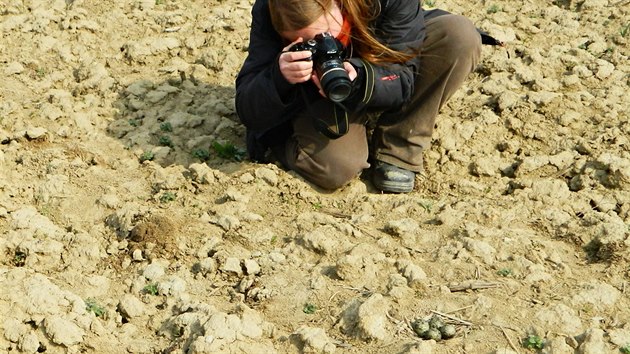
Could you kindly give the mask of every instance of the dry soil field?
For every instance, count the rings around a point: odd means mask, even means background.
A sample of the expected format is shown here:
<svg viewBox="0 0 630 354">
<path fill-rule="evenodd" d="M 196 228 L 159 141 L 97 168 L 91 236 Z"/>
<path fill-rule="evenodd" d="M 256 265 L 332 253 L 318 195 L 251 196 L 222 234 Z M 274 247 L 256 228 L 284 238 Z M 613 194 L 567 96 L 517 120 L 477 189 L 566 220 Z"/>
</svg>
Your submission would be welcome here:
<svg viewBox="0 0 630 354">
<path fill-rule="evenodd" d="M 100 0 L 1 0 L 0 9 L 0 353 L 498 353 L 630 353 L 630 2 L 617 0 L 435 1 L 426 4 L 469 16 L 480 27 L 507 43 L 505 48 L 484 47 L 484 57 L 474 74 L 441 112 L 432 149 L 425 154 L 426 174 L 418 176 L 416 191 L 407 195 L 379 194 L 365 177 L 334 193 L 321 191 L 275 165 L 258 165 L 241 159 L 245 133 L 234 111 L 234 79 L 247 51 L 251 0 Z M 454 339 L 425 341 L 413 332 L 412 323 L 435 316 L 456 328 Z"/>
</svg>

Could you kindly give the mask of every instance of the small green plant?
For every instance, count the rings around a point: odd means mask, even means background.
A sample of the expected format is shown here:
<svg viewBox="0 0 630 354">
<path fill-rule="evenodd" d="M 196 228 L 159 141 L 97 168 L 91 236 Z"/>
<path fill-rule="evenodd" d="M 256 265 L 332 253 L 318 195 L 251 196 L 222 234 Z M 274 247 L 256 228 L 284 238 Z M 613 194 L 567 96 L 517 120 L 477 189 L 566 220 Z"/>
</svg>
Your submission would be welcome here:
<svg viewBox="0 0 630 354">
<path fill-rule="evenodd" d="M 423 5 L 426 5 L 428 7 L 435 7 L 435 0 L 425 0 L 427 1 L 423 1 Z"/>
<path fill-rule="evenodd" d="M 317 306 L 311 303 L 306 303 L 303 308 L 303 312 L 307 314 L 314 314 L 317 310 Z"/>
<path fill-rule="evenodd" d="M 487 13 L 492 14 L 496 13 L 500 11 L 501 11 L 501 9 L 499 5 L 493 4 L 487 9 Z"/>
<path fill-rule="evenodd" d="M 154 158 L 155 157 L 153 152 L 149 151 L 144 151 L 146 152 L 143 152 L 139 159 L 141 163 L 147 161 L 152 161 Z"/>
<path fill-rule="evenodd" d="M 129 119 L 128 121 L 129 125 L 134 126 L 132 127 L 137 127 L 139 124 L 138 120 L 134 119 Z"/>
<path fill-rule="evenodd" d="M 25 263 L 27 257 L 27 254 L 23 252 L 19 251 L 16 250 L 14 254 L 13 261 L 13 265 L 17 267 L 22 267 L 26 264 Z"/>
<path fill-rule="evenodd" d="M 39 78 L 43 78 L 46 74 L 46 72 L 44 68 L 39 68 L 36 70 L 36 74 Z"/>
<path fill-rule="evenodd" d="M 529 334 L 525 339 L 524 337 L 522 344 L 524 348 L 529 349 L 542 349 L 544 345 L 544 343 L 543 339 L 538 336 L 533 334 Z"/>
<path fill-rule="evenodd" d="M 210 155 L 208 150 L 204 149 L 196 149 L 192 151 L 192 156 L 198 159 L 203 161 L 207 161 L 209 159 Z"/>
<path fill-rule="evenodd" d="M 273 235 L 270 240 L 270 244 L 273 245 L 277 242 L 277 237 L 278 239 L 277 235 Z"/>
<path fill-rule="evenodd" d="M 427 212 L 431 212 L 432 210 L 432 203 L 429 201 L 418 201 L 419 205 Z"/>
<path fill-rule="evenodd" d="M 508 268 L 502 268 L 497 271 L 497 274 L 503 277 L 507 277 L 511 275 L 512 275 L 512 270 Z"/>
<path fill-rule="evenodd" d="M 168 136 L 164 135 L 159 137 L 159 143 L 162 147 L 163 146 L 173 147 L 173 143 L 171 138 Z"/>
<path fill-rule="evenodd" d="M 624 37 L 626 37 L 629 33 L 630 35 L 630 22 L 621 27 L 620 32 L 621 36 Z"/>
<path fill-rule="evenodd" d="M 238 161 L 242 161 L 245 155 L 245 150 L 238 148 L 230 142 L 227 142 L 223 144 L 216 141 L 211 144 L 212 149 L 216 152 L 219 157 L 226 159 L 230 159 Z"/>
<path fill-rule="evenodd" d="M 312 205 L 314 209 L 319 210 L 321 210 L 323 207 L 321 203 L 317 202 L 318 203 L 313 203 L 313 205 Z"/>
<path fill-rule="evenodd" d="M 173 193 L 169 191 L 167 191 L 161 195 L 159 199 L 161 203 L 167 203 L 175 200 L 176 199 L 176 195 Z"/>
<path fill-rule="evenodd" d="M 160 5 L 164 4 L 165 1 L 163 0 L 155 0 L 155 5 Z"/>
<path fill-rule="evenodd" d="M 620 348 L 620 352 L 624 354 L 630 354 L 630 343 Z"/>
<path fill-rule="evenodd" d="M 159 295 L 158 294 L 158 287 L 157 283 L 153 283 L 146 285 L 143 289 L 143 293 L 155 296 Z"/>
<path fill-rule="evenodd" d="M 91 298 L 87 298 L 89 299 L 85 300 L 86 307 L 86 311 L 94 313 L 96 317 L 103 317 L 106 313 L 106 312 L 105 308 L 97 303 L 95 299 Z"/>
<path fill-rule="evenodd" d="M 164 132 L 172 132 L 173 130 L 172 124 L 169 122 L 164 122 L 160 124 L 160 130 Z"/>
</svg>

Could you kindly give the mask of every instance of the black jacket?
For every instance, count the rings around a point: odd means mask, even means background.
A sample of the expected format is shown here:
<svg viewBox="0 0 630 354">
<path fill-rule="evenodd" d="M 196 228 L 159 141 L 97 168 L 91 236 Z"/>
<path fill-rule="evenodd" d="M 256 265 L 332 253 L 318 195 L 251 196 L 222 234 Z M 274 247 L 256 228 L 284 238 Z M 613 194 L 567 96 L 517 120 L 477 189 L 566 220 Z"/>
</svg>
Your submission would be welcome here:
<svg viewBox="0 0 630 354">
<path fill-rule="evenodd" d="M 252 9 L 252 20 L 248 55 L 236 79 L 236 110 L 241 121 L 248 129 L 248 151 L 254 160 L 261 159 L 254 150 L 265 149 L 265 146 L 257 146 L 265 133 L 276 127 L 287 126 L 286 122 L 297 112 L 306 108 L 308 99 L 321 99 L 313 83 L 309 82 L 293 85 L 287 82 L 282 75 L 279 68 L 278 57 L 286 44 L 277 32 L 273 29 L 267 0 L 256 0 Z M 372 26 L 376 38 L 390 48 L 404 52 L 421 48 L 425 37 L 425 19 L 448 13 L 442 10 L 423 11 L 418 0 L 379 0 L 380 11 Z M 358 91 L 370 92 L 348 108 L 353 111 L 360 109 L 384 110 L 397 109 L 410 99 L 414 89 L 415 74 L 419 71 L 420 55 L 405 63 L 377 66 L 373 66 L 373 79 L 366 83 L 360 69 L 357 81 L 363 80 Z M 267 138 L 263 145 L 273 144 L 269 140 L 282 140 L 286 129 L 276 129 L 276 133 Z M 300 94 L 296 88 L 300 86 L 308 94 Z M 358 58 L 349 60 L 354 64 L 359 63 Z"/>
</svg>

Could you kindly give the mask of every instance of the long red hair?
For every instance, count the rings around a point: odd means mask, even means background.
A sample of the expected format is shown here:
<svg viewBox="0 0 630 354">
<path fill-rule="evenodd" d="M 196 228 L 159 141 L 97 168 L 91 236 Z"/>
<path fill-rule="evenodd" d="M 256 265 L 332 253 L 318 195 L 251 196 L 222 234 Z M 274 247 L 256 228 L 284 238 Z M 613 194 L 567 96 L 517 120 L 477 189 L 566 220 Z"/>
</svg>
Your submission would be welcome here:
<svg viewBox="0 0 630 354">
<path fill-rule="evenodd" d="M 402 52 L 391 49 L 376 39 L 370 26 L 380 13 L 380 0 L 339 0 L 339 5 L 343 14 L 351 24 L 351 39 L 353 48 L 360 57 L 372 63 L 404 63 L 418 54 L 414 51 Z M 335 0 L 269 0 L 269 6 L 272 22 L 275 29 L 278 33 L 300 30 L 310 25 L 323 15 L 330 11 Z"/>
</svg>

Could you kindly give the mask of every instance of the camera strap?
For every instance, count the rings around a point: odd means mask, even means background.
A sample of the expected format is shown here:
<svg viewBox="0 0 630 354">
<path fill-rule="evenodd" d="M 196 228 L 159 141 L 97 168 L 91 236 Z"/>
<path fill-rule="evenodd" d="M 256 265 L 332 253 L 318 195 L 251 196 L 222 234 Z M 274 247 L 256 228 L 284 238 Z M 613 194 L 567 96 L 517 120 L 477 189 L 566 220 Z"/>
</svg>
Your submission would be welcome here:
<svg viewBox="0 0 630 354">
<path fill-rule="evenodd" d="M 336 102 L 328 101 L 332 106 L 331 116 L 326 115 L 313 109 L 311 100 L 305 91 L 305 87 L 302 86 L 300 90 L 315 127 L 322 134 L 330 139 L 337 139 L 346 134 L 349 130 L 349 109 L 353 112 L 359 112 L 363 110 L 372 98 L 375 82 L 375 76 L 374 69 L 370 63 L 358 58 L 354 58 L 349 61 L 354 65 L 357 70 L 358 77 L 354 82 L 353 92 L 348 100 L 343 102 Z"/>
<path fill-rule="evenodd" d="M 344 107 L 339 104 L 328 101 L 327 103 L 332 105 L 332 111 L 330 115 L 326 114 L 322 114 L 323 112 L 313 109 L 312 101 L 305 92 L 305 88 L 301 87 L 300 91 L 307 107 L 308 112 L 312 119 L 313 124 L 317 131 L 330 139 L 338 139 L 349 132 L 349 116 Z"/>
</svg>

